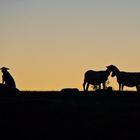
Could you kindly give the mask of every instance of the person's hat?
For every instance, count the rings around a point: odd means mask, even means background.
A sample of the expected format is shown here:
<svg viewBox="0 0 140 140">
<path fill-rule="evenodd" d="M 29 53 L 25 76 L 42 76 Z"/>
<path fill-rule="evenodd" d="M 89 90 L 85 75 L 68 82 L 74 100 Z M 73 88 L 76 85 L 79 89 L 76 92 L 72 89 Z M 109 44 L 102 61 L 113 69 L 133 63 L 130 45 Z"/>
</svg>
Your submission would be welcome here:
<svg viewBox="0 0 140 140">
<path fill-rule="evenodd" d="M 0 69 L 1 70 L 9 70 L 9 68 L 3 67 L 1 68 Z"/>
</svg>

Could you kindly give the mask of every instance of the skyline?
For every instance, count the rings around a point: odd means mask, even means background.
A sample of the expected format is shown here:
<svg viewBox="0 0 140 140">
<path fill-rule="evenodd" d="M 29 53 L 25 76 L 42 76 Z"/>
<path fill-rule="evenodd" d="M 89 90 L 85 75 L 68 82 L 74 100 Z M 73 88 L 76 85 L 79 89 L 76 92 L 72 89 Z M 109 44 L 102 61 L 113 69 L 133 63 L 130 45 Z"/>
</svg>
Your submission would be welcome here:
<svg viewBox="0 0 140 140">
<path fill-rule="evenodd" d="M 10 68 L 10 72 L 15 79 L 18 89 L 23 90 L 60 90 L 69 87 L 82 89 L 84 74 L 87 70 L 105 70 L 107 65 L 114 64 L 122 71 L 136 72 L 140 72 L 140 67 L 139 63 L 140 55 L 139 56 L 140 48 L 140 30 L 139 26 L 140 22 L 139 15 L 140 17 L 140 2 L 137 0 L 129 1 L 131 0 L 92 0 L 70 0 L 72 1 L 64 0 L 22 0 L 0 0 L 0 16 L 1 20 L 0 29 L 0 40 L 1 44 L 0 67 L 5 66 Z M 111 80 L 114 88 L 118 89 L 115 79 Z"/>
</svg>

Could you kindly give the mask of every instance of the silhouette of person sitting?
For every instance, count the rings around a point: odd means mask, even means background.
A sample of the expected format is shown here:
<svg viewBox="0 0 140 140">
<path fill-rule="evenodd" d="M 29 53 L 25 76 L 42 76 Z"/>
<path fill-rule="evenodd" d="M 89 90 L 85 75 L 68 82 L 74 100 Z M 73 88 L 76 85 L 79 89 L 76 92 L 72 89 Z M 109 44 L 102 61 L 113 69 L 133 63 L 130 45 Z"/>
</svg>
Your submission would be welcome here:
<svg viewBox="0 0 140 140">
<path fill-rule="evenodd" d="M 4 84 L 11 88 L 16 88 L 16 86 L 15 82 L 13 78 L 9 72 L 6 70 L 9 70 L 9 68 L 4 67 L 0 68 L 0 69 L 2 72 L 3 73 L 2 78 L 2 84 Z"/>
</svg>

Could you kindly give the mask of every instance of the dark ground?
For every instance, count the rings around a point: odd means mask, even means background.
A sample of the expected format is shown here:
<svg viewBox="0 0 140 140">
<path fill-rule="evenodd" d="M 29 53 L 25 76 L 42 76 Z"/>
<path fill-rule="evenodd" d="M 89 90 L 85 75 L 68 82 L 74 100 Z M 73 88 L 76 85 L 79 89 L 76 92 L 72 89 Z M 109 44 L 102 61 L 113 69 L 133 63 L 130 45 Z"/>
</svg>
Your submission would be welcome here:
<svg viewBox="0 0 140 140">
<path fill-rule="evenodd" d="M 36 92 L 22 91 L 16 94 L 12 93 L 1 93 L 0 100 L 0 137 L 8 138 L 15 139 L 13 138 L 26 139 L 36 139 L 40 140 L 49 139 L 72 139 L 70 140 L 78 139 L 76 140 L 83 139 L 87 140 L 110 139 L 114 140 L 127 139 L 140 139 L 140 95 L 136 92 L 101 91 L 89 92 L 85 93 L 72 90 L 65 90 L 61 92 Z"/>
</svg>

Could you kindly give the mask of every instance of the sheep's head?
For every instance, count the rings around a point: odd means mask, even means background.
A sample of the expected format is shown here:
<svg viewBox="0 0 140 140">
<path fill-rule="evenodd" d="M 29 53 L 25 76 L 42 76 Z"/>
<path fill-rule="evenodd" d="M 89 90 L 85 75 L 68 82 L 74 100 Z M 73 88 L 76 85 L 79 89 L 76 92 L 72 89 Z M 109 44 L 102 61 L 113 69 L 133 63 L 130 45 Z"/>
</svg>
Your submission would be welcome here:
<svg viewBox="0 0 140 140">
<path fill-rule="evenodd" d="M 119 70 L 116 66 L 112 65 L 108 65 L 110 66 L 107 66 L 107 69 L 111 72 L 112 72 L 111 76 L 113 77 L 116 76 L 119 71 Z"/>
</svg>

